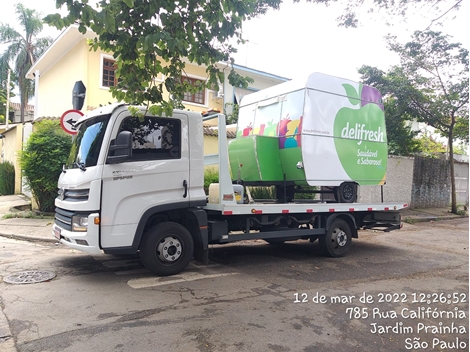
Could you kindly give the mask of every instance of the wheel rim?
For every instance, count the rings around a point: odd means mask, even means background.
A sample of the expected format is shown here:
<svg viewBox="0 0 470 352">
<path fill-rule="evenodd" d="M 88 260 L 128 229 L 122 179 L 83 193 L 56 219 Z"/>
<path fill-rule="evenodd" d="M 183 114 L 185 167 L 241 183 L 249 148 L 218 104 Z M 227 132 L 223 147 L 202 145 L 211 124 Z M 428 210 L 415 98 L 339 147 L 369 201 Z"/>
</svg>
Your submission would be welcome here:
<svg viewBox="0 0 470 352">
<path fill-rule="evenodd" d="M 179 239 L 173 236 L 169 236 L 162 238 L 158 245 L 156 253 L 159 260 L 163 262 L 174 262 L 178 260 L 181 256 L 183 251 L 182 245 Z"/>
<path fill-rule="evenodd" d="M 347 242 L 348 242 L 347 235 L 343 230 L 339 228 L 335 228 L 332 233 L 332 240 L 334 248 L 342 247 L 346 246 Z"/>
<path fill-rule="evenodd" d="M 343 198 L 346 200 L 351 200 L 353 197 L 354 192 L 352 186 L 348 184 L 343 187 Z"/>
</svg>

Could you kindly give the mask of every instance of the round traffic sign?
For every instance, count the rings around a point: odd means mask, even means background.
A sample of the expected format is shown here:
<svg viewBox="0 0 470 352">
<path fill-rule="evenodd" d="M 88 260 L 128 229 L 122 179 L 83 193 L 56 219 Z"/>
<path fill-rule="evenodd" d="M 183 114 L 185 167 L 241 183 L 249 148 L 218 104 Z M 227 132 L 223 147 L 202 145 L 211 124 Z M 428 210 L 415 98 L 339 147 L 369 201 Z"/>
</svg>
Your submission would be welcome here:
<svg viewBox="0 0 470 352">
<path fill-rule="evenodd" d="M 84 115 L 81 111 L 77 110 L 68 110 L 61 116 L 60 123 L 64 131 L 70 134 L 76 134 L 77 132 L 74 126 L 80 117 Z"/>
</svg>

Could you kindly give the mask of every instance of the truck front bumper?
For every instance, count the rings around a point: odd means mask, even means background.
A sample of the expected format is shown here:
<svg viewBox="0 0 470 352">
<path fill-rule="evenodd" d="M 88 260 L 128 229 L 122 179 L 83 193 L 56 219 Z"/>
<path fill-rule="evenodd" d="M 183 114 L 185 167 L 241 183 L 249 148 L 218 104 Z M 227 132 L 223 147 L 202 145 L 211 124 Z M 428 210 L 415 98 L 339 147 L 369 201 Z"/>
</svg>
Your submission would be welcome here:
<svg viewBox="0 0 470 352">
<path fill-rule="evenodd" d="M 88 216 L 89 223 L 88 221 L 87 231 L 71 231 L 54 224 L 52 228 L 52 235 L 63 244 L 71 248 L 84 252 L 95 255 L 103 254 L 104 252 L 100 249 L 99 240 L 99 225 L 94 224 L 92 220 L 100 215 L 97 213 Z"/>
</svg>

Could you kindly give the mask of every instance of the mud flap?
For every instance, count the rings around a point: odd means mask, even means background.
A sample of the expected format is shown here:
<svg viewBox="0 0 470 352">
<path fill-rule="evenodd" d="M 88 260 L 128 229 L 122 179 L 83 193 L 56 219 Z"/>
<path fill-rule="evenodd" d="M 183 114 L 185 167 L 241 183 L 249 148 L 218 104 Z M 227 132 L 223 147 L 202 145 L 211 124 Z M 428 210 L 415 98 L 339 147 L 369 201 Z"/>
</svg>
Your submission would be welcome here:
<svg viewBox="0 0 470 352">
<path fill-rule="evenodd" d="M 194 242 L 194 259 L 202 263 L 207 265 L 209 263 L 208 238 L 208 232 L 207 215 L 205 211 L 201 209 L 195 208 L 190 208 L 187 210 L 189 214 L 187 218 L 188 222 L 188 228 L 192 235 Z"/>
</svg>

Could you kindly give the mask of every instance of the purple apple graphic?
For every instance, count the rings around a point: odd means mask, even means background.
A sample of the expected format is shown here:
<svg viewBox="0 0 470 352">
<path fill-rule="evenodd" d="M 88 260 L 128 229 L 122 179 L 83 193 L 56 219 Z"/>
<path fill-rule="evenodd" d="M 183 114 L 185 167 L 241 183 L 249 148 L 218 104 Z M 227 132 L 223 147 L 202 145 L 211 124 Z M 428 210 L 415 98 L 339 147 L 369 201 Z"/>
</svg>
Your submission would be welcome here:
<svg viewBox="0 0 470 352">
<path fill-rule="evenodd" d="M 361 85 L 361 106 L 364 106 L 370 103 L 374 103 L 378 105 L 383 111 L 385 109 L 384 108 L 381 95 L 379 91 L 375 88 L 369 86 Z"/>
</svg>

